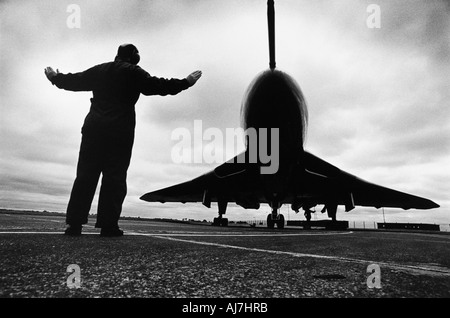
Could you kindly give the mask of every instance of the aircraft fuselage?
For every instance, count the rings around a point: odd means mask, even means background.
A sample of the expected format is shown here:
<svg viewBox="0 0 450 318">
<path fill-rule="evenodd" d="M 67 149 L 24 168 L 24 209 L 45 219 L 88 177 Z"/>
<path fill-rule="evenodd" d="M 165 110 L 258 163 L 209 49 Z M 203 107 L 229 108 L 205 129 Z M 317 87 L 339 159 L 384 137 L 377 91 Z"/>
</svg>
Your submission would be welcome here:
<svg viewBox="0 0 450 318">
<path fill-rule="evenodd" d="M 248 88 L 244 96 L 241 107 L 241 126 L 246 132 L 250 129 L 256 132 L 258 142 L 246 142 L 246 151 L 251 153 L 253 147 L 260 147 L 265 145 L 266 149 L 270 149 L 272 160 L 278 160 L 278 169 L 272 173 L 260 173 L 261 179 L 267 200 L 277 205 L 289 191 L 288 187 L 292 171 L 297 164 L 301 163 L 308 116 L 306 102 L 299 86 L 293 78 L 282 71 L 269 69 L 257 75 Z M 257 162 L 263 167 L 267 162 Z"/>
</svg>

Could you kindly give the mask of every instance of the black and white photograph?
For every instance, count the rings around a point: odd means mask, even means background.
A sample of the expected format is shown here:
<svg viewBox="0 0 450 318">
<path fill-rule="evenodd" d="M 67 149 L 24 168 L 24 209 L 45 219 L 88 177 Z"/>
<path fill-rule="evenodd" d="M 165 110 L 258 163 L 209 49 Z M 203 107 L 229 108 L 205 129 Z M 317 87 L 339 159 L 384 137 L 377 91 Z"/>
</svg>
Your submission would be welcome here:
<svg viewBox="0 0 450 318">
<path fill-rule="evenodd" d="M 294 309 L 305 305 L 307 299 L 450 298 L 450 2 L 446 0 L 226 0 L 78 0 L 0 1 L 0 150 L 0 298 L 139 298 L 180 317 L 186 314 L 213 315 L 276 314 L 281 306 Z"/>
</svg>

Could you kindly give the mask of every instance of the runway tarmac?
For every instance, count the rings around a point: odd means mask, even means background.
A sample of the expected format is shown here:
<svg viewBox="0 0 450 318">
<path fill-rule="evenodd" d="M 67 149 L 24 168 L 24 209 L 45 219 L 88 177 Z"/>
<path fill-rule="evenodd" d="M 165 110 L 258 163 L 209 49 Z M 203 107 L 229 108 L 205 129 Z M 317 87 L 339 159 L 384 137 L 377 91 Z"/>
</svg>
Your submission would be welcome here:
<svg viewBox="0 0 450 318">
<path fill-rule="evenodd" d="M 450 235 L 446 233 L 423 233 L 376 231 L 341 231 L 303 230 L 299 228 L 274 229 L 242 227 L 219 228 L 206 225 L 137 220 L 121 220 L 120 225 L 125 231 L 125 237 L 105 238 L 99 236 L 99 230 L 93 228 L 93 219 L 80 237 L 69 237 L 62 235 L 65 226 L 64 217 L 0 213 L 0 297 L 97 297 L 168 298 L 311 298 L 356 297 L 360 298 L 399 297 L 450 297 Z M 79 273 L 67 270 L 69 265 L 78 265 Z M 75 274 L 80 280 L 80 287 L 74 286 Z"/>
</svg>

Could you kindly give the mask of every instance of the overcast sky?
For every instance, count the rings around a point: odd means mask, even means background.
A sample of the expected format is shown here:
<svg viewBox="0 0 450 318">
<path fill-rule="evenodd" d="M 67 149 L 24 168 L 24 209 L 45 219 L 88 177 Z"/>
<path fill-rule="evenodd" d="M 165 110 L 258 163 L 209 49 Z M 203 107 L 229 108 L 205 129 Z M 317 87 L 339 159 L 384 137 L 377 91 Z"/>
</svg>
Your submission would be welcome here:
<svg viewBox="0 0 450 318">
<path fill-rule="evenodd" d="M 65 212 L 75 174 L 83 121 L 88 111 L 91 93 L 62 91 L 50 84 L 44 74 L 44 67 L 51 66 L 63 73 L 82 71 L 94 65 L 113 60 L 120 43 L 134 43 L 141 53 L 140 66 L 156 77 L 181 78 L 200 68 L 204 75 L 195 86 L 175 96 L 161 97 L 141 97 L 136 106 L 137 116 L 136 140 L 128 176 L 128 195 L 124 204 L 123 215 L 153 217 L 212 219 L 217 213 L 215 207 L 208 209 L 199 204 L 151 204 L 138 199 L 144 193 L 191 179 L 211 170 L 218 164 L 175 164 L 170 157 L 176 141 L 170 139 L 175 128 L 193 129 L 194 120 L 202 120 L 203 131 L 213 126 L 221 129 L 238 128 L 241 99 L 249 83 L 260 72 L 268 68 L 266 0 L 86 1 L 22 1 L 0 2 L 0 74 L 2 86 L 0 93 L 1 128 L 0 141 L 0 207 Z M 275 2 L 276 18 L 276 50 L 277 68 L 286 72 L 296 79 L 308 101 L 309 121 L 306 149 L 342 169 L 374 183 L 431 199 L 442 206 L 438 209 L 424 211 L 418 210 L 385 209 L 386 221 L 450 223 L 450 57 L 450 6 L 448 1 L 421 1 L 417 0 L 379 1 L 350 0 L 340 1 L 279 0 Z M 339 212 L 338 219 L 383 221 L 381 210 L 358 207 L 350 213 Z M 265 219 L 270 209 L 264 205 L 257 211 L 230 206 L 227 217 L 237 220 Z M 366 12 L 369 4 L 377 4 L 381 10 L 381 28 L 369 28 L 366 22 L 372 12 Z M 79 28 L 70 28 L 74 12 L 67 8 L 75 3 L 80 10 Z M 282 211 L 289 219 L 304 218 L 283 207 Z M 95 200 L 91 212 L 95 214 L 97 205 Z"/>
</svg>

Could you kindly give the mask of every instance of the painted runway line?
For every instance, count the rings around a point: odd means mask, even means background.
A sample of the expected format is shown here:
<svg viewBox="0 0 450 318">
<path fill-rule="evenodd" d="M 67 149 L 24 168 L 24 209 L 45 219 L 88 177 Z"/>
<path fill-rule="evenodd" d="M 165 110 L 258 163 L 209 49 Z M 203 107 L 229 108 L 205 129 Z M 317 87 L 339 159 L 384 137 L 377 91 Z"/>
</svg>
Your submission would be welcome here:
<svg viewBox="0 0 450 318">
<path fill-rule="evenodd" d="M 56 234 L 61 235 L 65 233 L 62 230 L 61 232 L 57 231 L 0 231 L 0 234 Z M 94 234 L 98 235 L 100 233 L 92 232 L 83 232 L 83 236 L 85 234 Z"/>
<path fill-rule="evenodd" d="M 161 233 L 152 233 L 135 231 L 131 232 L 125 230 L 125 235 L 132 235 L 155 236 L 178 236 L 187 237 L 191 236 L 194 237 L 274 237 L 297 236 L 319 236 L 342 235 L 350 234 L 354 233 L 350 231 L 349 232 L 327 233 L 273 233 L 265 232 L 267 233 L 248 234 L 244 232 L 230 232 L 226 233 L 220 232 L 213 232 L 209 234 L 205 234 L 205 232 L 183 232 Z M 0 231 L 0 234 L 62 234 L 65 232 L 49 231 Z M 96 232 L 83 232 L 83 234 L 97 234 L 100 234 Z"/>
<path fill-rule="evenodd" d="M 351 234 L 354 232 L 340 232 L 334 233 L 330 232 L 322 233 L 277 233 L 267 232 L 247 234 L 247 232 L 213 232 L 209 233 L 201 232 L 178 232 L 166 233 L 157 233 L 135 232 L 126 232 L 126 234 L 137 235 L 146 235 L 169 236 L 177 236 L 190 237 L 188 236 L 197 237 L 275 237 L 298 236 L 318 236 L 341 235 Z"/>
</svg>

